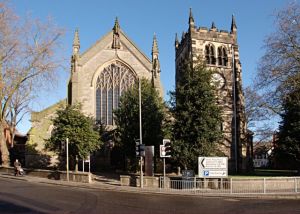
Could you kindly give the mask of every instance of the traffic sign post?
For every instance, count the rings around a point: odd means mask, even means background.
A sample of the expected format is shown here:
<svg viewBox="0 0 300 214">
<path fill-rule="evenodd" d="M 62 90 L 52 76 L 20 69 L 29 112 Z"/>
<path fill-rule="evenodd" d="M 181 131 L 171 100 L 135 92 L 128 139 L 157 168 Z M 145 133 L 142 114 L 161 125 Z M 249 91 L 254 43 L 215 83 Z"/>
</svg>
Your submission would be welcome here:
<svg viewBox="0 0 300 214">
<path fill-rule="evenodd" d="M 82 162 L 83 168 L 83 172 L 85 172 L 85 164 L 86 162 L 89 163 L 89 173 L 90 171 L 90 155 L 86 157 L 89 159 L 83 159 Z"/>
<path fill-rule="evenodd" d="M 139 151 L 141 157 L 145 157 L 145 144 L 140 144 Z"/>
<path fill-rule="evenodd" d="M 69 146 L 68 148 L 69 144 L 69 140 L 70 139 L 66 138 L 66 164 L 67 178 L 68 183 L 69 181 Z"/>
<path fill-rule="evenodd" d="M 198 171 L 199 177 L 208 178 L 218 178 L 227 177 L 228 175 L 228 157 L 199 157 L 198 160 Z"/>
<path fill-rule="evenodd" d="M 139 140 L 137 140 L 135 141 L 136 145 L 136 156 L 139 157 L 140 155 L 139 150 L 140 152 L 140 146 L 139 148 L 140 144 Z"/>
<path fill-rule="evenodd" d="M 160 145 L 160 157 L 163 158 L 163 188 L 165 188 L 165 180 L 166 176 L 165 163 L 165 158 L 167 158 L 171 157 L 171 141 L 168 139 L 163 139 L 163 145 Z"/>
<path fill-rule="evenodd" d="M 140 140 L 139 139 L 135 141 L 136 143 L 136 156 L 139 157 L 145 157 L 145 144 L 140 144 Z"/>
<path fill-rule="evenodd" d="M 167 158 L 171 157 L 171 141 L 168 139 L 163 139 L 163 145 L 160 145 L 160 157 L 163 158 Z"/>
</svg>

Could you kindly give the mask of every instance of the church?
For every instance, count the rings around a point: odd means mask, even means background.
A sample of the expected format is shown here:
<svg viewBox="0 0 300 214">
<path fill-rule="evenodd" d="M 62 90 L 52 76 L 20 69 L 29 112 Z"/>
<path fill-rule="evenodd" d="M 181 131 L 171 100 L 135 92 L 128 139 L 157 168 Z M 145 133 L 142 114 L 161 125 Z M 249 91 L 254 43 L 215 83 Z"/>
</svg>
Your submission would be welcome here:
<svg viewBox="0 0 300 214">
<path fill-rule="evenodd" d="M 151 59 L 148 58 L 121 29 L 118 18 L 116 18 L 113 28 L 105 35 L 83 53 L 80 52 L 80 47 L 79 30 L 75 31 L 72 49 L 70 80 L 69 78 L 67 100 L 64 100 L 39 112 L 32 112 L 31 117 L 32 126 L 28 134 L 28 139 L 27 144 L 28 148 L 25 161 L 27 167 L 47 167 L 47 165 L 55 165 L 56 161 L 53 153 L 44 151 L 45 139 L 50 138 L 53 127 L 51 120 L 55 116 L 55 112 L 58 108 L 67 104 L 73 105 L 77 103 L 81 104 L 83 113 L 101 121 L 105 125 L 107 129 L 112 129 L 116 126 L 113 117 L 113 110 L 118 108 L 119 99 L 123 92 L 129 88 L 140 79 L 144 78 L 149 80 L 158 91 L 161 97 L 163 94 L 163 90 L 160 79 L 160 67 L 158 46 L 155 34 L 152 43 Z M 51 160 L 43 161 L 35 161 L 42 158 Z"/>
<path fill-rule="evenodd" d="M 27 143 L 35 152 L 26 154 L 26 165 L 33 167 L 38 154 L 43 156 L 47 155 L 44 150 L 44 140 L 50 137 L 52 129 L 51 118 L 55 117 L 55 112 L 60 105 L 81 103 L 83 113 L 101 121 L 109 129 L 113 129 L 115 125 L 112 111 L 117 108 L 121 94 L 141 78 L 149 79 L 162 97 L 163 91 L 160 76 L 160 67 L 158 46 L 155 34 L 152 43 L 151 60 L 146 54 L 142 53 L 121 29 L 118 19 L 116 18 L 113 28 L 87 50 L 81 53 L 80 47 L 79 30 L 75 31 L 72 49 L 70 79 L 67 87 L 68 91 L 67 99 L 40 112 L 33 112 L 31 117 L 32 127 L 28 134 L 29 139 Z M 207 66 L 218 70 L 213 76 L 213 81 L 219 82 L 218 95 L 223 112 L 223 121 L 222 128 L 224 135 L 224 141 L 221 148 L 229 159 L 229 166 L 230 172 L 244 170 L 248 167 L 251 147 L 248 142 L 244 108 L 244 99 L 242 91 L 241 66 L 237 41 L 237 29 L 234 17 L 232 17 L 231 32 L 217 29 L 214 22 L 210 29 L 202 27 L 197 28 L 191 10 L 190 10 L 188 31 L 183 33 L 180 42 L 176 35 L 175 46 L 176 82 L 182 72 L 180 68 L 185 59 L 190 58 L 195 59 L 199 57 L 206 61 Z M 55 160 L 49 160 L 50 165 L 55 164 Z"/>
</svg>

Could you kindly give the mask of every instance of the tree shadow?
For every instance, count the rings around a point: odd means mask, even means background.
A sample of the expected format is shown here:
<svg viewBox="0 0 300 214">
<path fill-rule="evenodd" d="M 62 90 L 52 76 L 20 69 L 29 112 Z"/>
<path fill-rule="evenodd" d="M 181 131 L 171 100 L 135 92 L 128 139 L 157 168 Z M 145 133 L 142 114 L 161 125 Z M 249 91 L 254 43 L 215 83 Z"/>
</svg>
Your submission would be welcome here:
<svg viewBox="0 0 300 214">
<path fill-rule="evenodd" d="M 40 151 L 36 149 L 37 145 L 36 143 L 34 144 L 27 144 L 26 147 L 26 157 L 25 155 L 26 167 L 29 168 L 48 169 L 52 169 L 54 168 L 50 166 L 51 162 L 51 156 Z"/>
<path fill-rule="evenodd" d="M 42 214 L 44 212 L 40 212 L 23 206 L 17 205 L 13 203 L 1 200 L 0 201 L 0 213 L 8 213 L 6 214 L 13 213 L 23 213 L 21 214 L 28 213 L 38 213 Z"/>
</svg>

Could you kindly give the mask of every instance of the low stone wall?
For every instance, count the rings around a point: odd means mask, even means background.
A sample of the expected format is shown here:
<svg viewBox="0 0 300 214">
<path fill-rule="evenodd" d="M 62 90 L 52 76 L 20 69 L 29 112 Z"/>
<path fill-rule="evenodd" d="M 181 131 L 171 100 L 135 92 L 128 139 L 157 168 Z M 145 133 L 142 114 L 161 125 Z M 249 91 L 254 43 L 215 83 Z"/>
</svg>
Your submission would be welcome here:
<svg viewBox="0 0 300 214">
<path fill-rule="evenodd" d="M 69 173 L 69 181 L 78 182 L 87 183 L 91 183 L 92 181 L 92 175 L 90 173 L 84 172 L 73 172 Z M 60 172 L 60 180 L 67 180 L 67 173 L 65 172 Z"/>
<path fill-rule="evenodd" d="M 159 177 L 145 176 L 143 176 L 143 187 L 159 188 Z M 140 181 L 140 176 L 136 176 L 136 187 L 140 187 L 141 182 Z"/>
<path fill-rule="evenodd" d="M 126 175 L 120 175 L 120 180 L 121 186 L 131 186 L 140 187 L 140 176 Z M 159 188 L 159 177 L 148 176 L 144 176 L 143 179 L 143 185 L 144 187 Z"/>
<path fill-rule="evenodd" d="M 28 175 L 36 177 L 46 178 L 56 180 L 67 180 L 67 173 L 64 171 L 42 170 L 44 169 L 33 169 L 23 168 L 25 172 L 26 175 Z M 91 183 L 92 181 L 92 176 L 90 173 L 84 172 L 76 172 L 70 171 L 69 174 L 69 181 L 87 183 Z M 9 174 L 14 174 L 14 168 L 12 167 L 2 167 L 1 165 L 0 170 L 0 172 L 5 172 Z"/>
<path fill-rule="evenodd" d="M 126 175 L 120 175 L 120 182 L 121 186 L 131 186 L 131 179 L 132 181 L 131 176 L 127 175 Z"/>
</svg>

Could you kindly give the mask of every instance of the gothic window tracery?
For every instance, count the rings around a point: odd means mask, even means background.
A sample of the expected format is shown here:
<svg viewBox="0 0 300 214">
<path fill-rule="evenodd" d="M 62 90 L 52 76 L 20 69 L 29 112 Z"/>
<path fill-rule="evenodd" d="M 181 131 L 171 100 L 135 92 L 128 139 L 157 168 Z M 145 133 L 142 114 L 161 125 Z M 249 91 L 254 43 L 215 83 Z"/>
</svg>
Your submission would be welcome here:
<svg viewBox="0 0 300 214">
<path fill-rule="evenodd" d="M 222 66 L 227 66 L 228 62 L 227 51 L 225 47 L 219 47 L 218 50 L 218 64 Z"/>
<path fill-rule="evenodd" d="M 133 85 L 136 81 L 136 77 L 134 73 L 126 66 L 118 62 L 115 62 L 104 68 L 97 79 L 96 86 L 96 120 L 100 120 L 105 125 L 114 125 L 113 114 L 113 110 L 119 107 L 119 102 L 121 94 Z"/>
<path fill-rule="evenodd" d="M 216 63 L 215 53 L 214 46 L 210 44 L 208 45 L 206 45 L 205 48 L 205 53 L 206 63 L 211 65 L 215 65 Z"/>
</svg>

